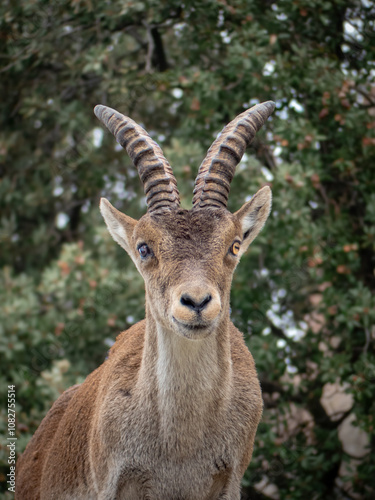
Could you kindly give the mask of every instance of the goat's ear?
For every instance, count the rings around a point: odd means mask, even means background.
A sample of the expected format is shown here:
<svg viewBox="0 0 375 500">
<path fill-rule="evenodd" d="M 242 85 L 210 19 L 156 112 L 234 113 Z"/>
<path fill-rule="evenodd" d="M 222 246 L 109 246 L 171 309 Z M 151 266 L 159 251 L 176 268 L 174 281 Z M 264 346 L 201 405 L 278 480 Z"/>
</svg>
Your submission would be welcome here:
<svg viewBox="0 0 375 500">
<path fill-rule="evenodd" d="M 109 231 L 114 240 L 132 256 L 132 251 L 131 240 L 135 225 L 137 224 L 137 221 L 122 213 L 112 206 L 110 202 L 105 198 L 101 198 L 100 203 L 100 210 Z"/>
<path fill-rule="evenodd" d="M 240 256 L 245 252 L 250 244 L 256 237 L 263 227 L 269 215 L 272 202 L 272 194 L 269 186 L 263 186 L 253 197 L 250 201 L 245 204 L 234 214 L 237 218 L 241 226 L 243 242 L 241 243 Z"/>
</svg>

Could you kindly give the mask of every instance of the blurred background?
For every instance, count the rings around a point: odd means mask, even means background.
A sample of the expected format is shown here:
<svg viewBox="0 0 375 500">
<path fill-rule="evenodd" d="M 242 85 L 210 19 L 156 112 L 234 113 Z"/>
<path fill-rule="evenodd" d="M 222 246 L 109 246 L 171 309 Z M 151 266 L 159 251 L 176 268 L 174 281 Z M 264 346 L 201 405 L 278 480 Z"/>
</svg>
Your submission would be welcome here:
<svg viewBox="0 0 375 500">
<path fill-rule="evenodd" d="M 18 1 L 3 0 L 0 9 L 0 245 L 0 314 L 1 390 L 0 431 L 7 436 L 7 385 L 16 384 L 18 452 L 22 452 L 47 410 L 66 387 L 80 382 L 104 360 L 118 333 L 144 317 L 144 284 L 124 251 L 113 242 L 97 209 L 100 195 L 134 218 L 140 218 L 147 208 L 136 170 L 125 153 L 92 114 L 97 103 L 112 106 L 145 126 L 172 164 L 185 209 L 190 207 L 196 171 L 211 143 L 224 125 L 251 105 L 270 99 L 276 101 L 276 110 L 238 166 L 228 206 L 234 212 L 264 184 L 271 185 L 274 199 L 271 217 L 236 272 L 231 297 L 233 322 L 242 330 L 257 364 L 266 409 L 257 434 L 253 460 L 243 482 L 243 499 L 369 499 L 375 496 L 375 251 L 375 5 L 368 0 L 210 0 L 192 1 L 40 0 Z M 12 498 L 6 487 L 8 449 L 1 440 L 0 498 Z"/>
</svg>

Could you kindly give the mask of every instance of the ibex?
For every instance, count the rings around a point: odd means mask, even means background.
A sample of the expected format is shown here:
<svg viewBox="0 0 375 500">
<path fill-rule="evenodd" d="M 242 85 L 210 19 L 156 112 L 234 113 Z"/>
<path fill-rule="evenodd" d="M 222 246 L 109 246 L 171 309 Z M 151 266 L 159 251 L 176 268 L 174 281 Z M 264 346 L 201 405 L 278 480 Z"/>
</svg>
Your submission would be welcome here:
<svg viewBox="0 0 375 500">
<path fill-rule="evenodd" d="M 54 404 L 36 432 L 16 466 L 16 500 L 215 500 L 240 500 L 240 481 L 251 459 L 255 434 L 262 412 L 262 397 L 253 359 L 240 333 L 230 320 L 230 291 L 232 276 L 241 256 L 261 230 L 270 212 L 271 192 L 268 186 L 262 188 L 233 215 L 227 209 L 228 194 L 235 169 L 247 147 L 275 107 L 271 101 L 256 106 L 242 113 L 225 128 L 209 149 L 196 178 L 192 210 L 181 209 L 175 177 L 160 148 L 140 125 L 116 111 L 99 104 L 94 112 L 126 150 L 137 168 L 146 194 L 147 212 L 138 222 L 118 211 L 105 199 L 101 199 L 100 210 L 114 240 L 126 250 L 145 281 L 146 318 L 119 335 L 105 362 L 82 383 L 65 391 Z"/>
</svg>

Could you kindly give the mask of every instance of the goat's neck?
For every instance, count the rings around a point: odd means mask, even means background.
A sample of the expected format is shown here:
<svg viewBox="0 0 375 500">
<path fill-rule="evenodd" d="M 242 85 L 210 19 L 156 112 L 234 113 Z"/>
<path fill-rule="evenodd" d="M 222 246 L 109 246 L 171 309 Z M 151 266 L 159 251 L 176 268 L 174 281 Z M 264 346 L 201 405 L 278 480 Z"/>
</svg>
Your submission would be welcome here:
<svg viewBox="0 0 375 500">
<path fill-rule="evenodd" d="M 151 310 L 147 306 L 145 343 L 141 367 L 139 381 L 147 390 L 150 399 L 154 399 L 156 405 L 160 431 L 168 440 L 172 449 L 186 453 L 201 442 L 205 430 L 212 420 L 227 409 L 232 381 L 232 367 L 230 351 L 229 326 L 229 312 L 218 325 L 218 329 L 207 338 L 200 340 L 189 340 L 182 337 L 175 332 L 165 330 L 155 319 Z"/>
</svg>

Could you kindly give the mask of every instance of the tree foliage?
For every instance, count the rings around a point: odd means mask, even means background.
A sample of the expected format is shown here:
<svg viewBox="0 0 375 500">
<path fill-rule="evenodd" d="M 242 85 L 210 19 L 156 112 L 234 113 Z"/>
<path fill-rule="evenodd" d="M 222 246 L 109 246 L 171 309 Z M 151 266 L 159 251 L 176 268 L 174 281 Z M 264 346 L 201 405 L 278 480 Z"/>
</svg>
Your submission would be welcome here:
<svg viewBox="0 0 375 500">
<path fill-rule="evenodd" d="M 106 232 L 97 207 L 101 195 L 136 219 L 145 212 L 145 200 L 135 168 L 93 116 L 92 109 L 97 103 L 107 104 L 145 125 L 161 146 L 174 168 L 185 208 L 190 207 L 194 180 L 200 161 L 221 127 L 250 105 L 271 99 L 277 102 L 276 110 L 237 169 L 230 196 L 230 209 L 234 211 L 266 181 L 272 186 L 274 199 L 271 219 L 241 263 L 232 288 L 232 317 L 244 334 L 255 359 L 262 384 L 265 406 L 264 417 L 257 435 L 253 460 L 244 480 L 244 498 L 373 498 L 375 490 L 374 384 L 375 380 L 375 166 L 374 5 L 366 0 L 253 0 L 178 2 L 174 0 L 120 1 L 4 1 L 0 8 L 1 51 L 0 212 L 1 267 L 0 274 L 0 312 L 1 387 L 16 384 L 18 431 L 17 451 L 21 452 L 55 398 L 68 386 L 80 381 L 103 360 L 117 333 L 143 317 L 143 285 L 131 263 Z M 6 491 L 7 448 L 1 445 L 1 488 Z M 5 389 L 0 421 L 1 432 L 7 435 Z"/>
</svg>

